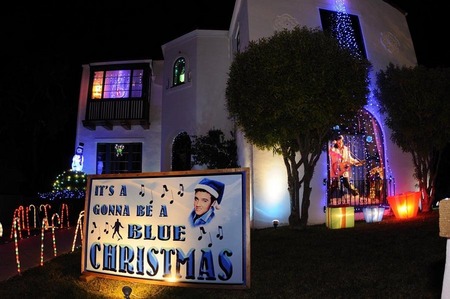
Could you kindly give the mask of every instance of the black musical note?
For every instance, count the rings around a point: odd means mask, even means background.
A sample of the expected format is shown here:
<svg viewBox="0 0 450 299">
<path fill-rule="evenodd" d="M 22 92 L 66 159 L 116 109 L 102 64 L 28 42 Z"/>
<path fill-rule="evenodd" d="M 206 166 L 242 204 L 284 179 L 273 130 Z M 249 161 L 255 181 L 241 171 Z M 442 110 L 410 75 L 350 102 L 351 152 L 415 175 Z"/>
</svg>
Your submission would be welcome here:
<svg viewBox="0 0 450 299">
<path fill-rule="evenodd" d="M 151 199 L 149 203 L 152 204 L 153 202 L 153 193 L 151 189 Z"/>
<path fill-rule="evenodd" d="M 177 194 L 181 197 L 184 195 L 184 188 L 183 184 L 180 184 L 180 189 Z"/>
<path fill-rule="evenodd" d="M 223 239 L 223 230 L 222 226 L 218 226 L 218 235 L 217 233 L 216 237 L 221 240 Z"/>
<path fill-rule="evenodd" d="M 211 233 L 209 233 L 210 240 L 210 244 L 209 242 L 208 247 L 212 247 L 212 240 Z"/>
<path fill-rule="evenodd" d="M 161 197 L 162 199 L 165 195 L 165 194 L 168 190 L 167 185 L 163 185 L 163 195 L 162 193 Z"/>
<path fill-rule="evenodd" d="M 95 222 L 93 222 L 94 229 L 91 230 L 91 233 L 94 233 L 94 231 L 97 227 Z"/>
<path fill-rule="evenodd" d="M 141 197 L 144 197 L 145 193 L 145 189 L 143 184 L 141 184 L 141 189 L 139 193 L 140 196 L 141 194 Z"/>
<path fill-rule="evenodd" d="M 105 226 L 104 231 L 107 235 L 109 232 L 109 223 L 107 222 L 105 222 Z"/>
<path fill-rule="evenodd" d="M 201 234 L 198 238 L 199 242 L 201 240 L 203 236 L 202 235 L 202 234 L 206 234 L 206 232 L 204 228 L 205 227 L 200 227 Z"/>
<path fill-rule="evenodd" d="M 172 199 L 171 199 L 169 203 L 172 204 L 173 204 L 174 200 L 173 197 L 174 199 L 173 195 L 173 191 L 171 190 Z"/>
</svg>

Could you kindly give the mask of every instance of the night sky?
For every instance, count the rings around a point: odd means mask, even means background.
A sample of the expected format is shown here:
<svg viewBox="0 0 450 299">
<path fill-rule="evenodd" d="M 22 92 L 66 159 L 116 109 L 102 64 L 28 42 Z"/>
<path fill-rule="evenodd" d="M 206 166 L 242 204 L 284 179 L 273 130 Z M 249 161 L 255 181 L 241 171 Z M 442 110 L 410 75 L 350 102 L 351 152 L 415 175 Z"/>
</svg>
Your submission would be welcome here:
<svg viewBox="0 0 450 299">
<path fill-rule="evenodd" d="M 5 51 L 18 58 L 31 54 L 45 55 L 50 53 L 68 58 L 79 68 L 81 64 L 98 61 L 136 59 L 147 58 L 162 60 L 161 45 L 181 35 L 196 29 L 228 29 L 234 6 L 234 0 L 213 1 L 209 0 L 181 1 L 131 1 L 123 3 L 117 3 L 102 1 L 86 1 L 52 1 L 52 3 L 37 2 L 13 4 L 17 9 L 3 10 L 1 20 L 3 40 L 9 41 Z M 446 22 L 441 2 L 437 0 L 386 0 L 406 12 L 419 63 L 431 66 L 450 64 L 448 52 L 444 46 L 444 40 L 439 38 L 439 33 L 445 33 L 450 26 Z"/>
<path fill-rule="evenodd" d="M 155 1 L 134 1 L 118 2 L 81 0 L 83 1 L 19 2 L 12 3 L 10 9 L 3 9 L 0 13 L 0 25 L 2 29 L 2 50 L 3 56 L 1 85 L 9 85 L 34 72 L 61 72 L 60 76 L 64 76 L 64 89 L 68 99 L 73 102 L 74 113 L 66 126 L 53 167 L 59 169 L 69 168 L 75 148 L 75 137 L 76 111 L 81 75 L 81 64 L 102 61 L 144 59 L 162 59 L 161 45 L 195 29 L 211 29 L 228 30 L 231 19 L 235 0 Z M 444 15 L 447 11 L 441 7 L 443 2 L 435 0 L 388 0 L 406 13 L 419 64 L 431 67 L 450 65 L 450 52 L 444 45 L 444 37 L 449 28 Z M 22 90 L 3 90 L 2 101 L 7 100 L 11 94 Z M 48 70 L 45 65 L 54 65 Z M 50 177 L 56 177 L 51 172 Z"/>
</svg>

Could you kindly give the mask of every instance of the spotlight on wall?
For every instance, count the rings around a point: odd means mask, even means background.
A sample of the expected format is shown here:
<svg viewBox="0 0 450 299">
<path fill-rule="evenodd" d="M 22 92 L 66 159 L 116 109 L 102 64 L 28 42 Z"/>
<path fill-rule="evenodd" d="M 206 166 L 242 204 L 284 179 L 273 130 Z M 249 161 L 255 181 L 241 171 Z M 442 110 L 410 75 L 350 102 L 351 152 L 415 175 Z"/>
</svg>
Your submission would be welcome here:
<svg viewBox="0 0 450 299">
<path fill-rule="evenodd" d="M 278 228 L 277 227 L 279 224 L 279 220 L 275 219 L 272 221 L 274 228 Z"/>
<path fill-rule="evenodd" d="M 122 289 L 123 295 L 124 293 L 124 298 L 126 299 L 130 299 L 130 296 L 132 292 L 132 288 L 128 286 L 124 286 Z"/>
</svg>

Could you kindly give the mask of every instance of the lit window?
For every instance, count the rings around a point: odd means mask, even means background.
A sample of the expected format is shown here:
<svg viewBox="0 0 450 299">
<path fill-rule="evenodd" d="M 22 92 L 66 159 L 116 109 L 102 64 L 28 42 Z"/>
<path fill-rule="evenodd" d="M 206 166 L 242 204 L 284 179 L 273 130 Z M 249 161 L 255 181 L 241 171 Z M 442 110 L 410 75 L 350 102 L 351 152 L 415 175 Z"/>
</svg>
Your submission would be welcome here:
<svg viewBox="0 0 450 299">
<path fill-rule="evenodd" d="M 92 99 L 112 99 L 135 98 L 142 98 L 144 69 L 125 69 L 123 70 L 94 71 L 93 75 L 92 88 Z"/>
<path fill-rule="evenodd" d="M 181 57 L 175 61 L 173 69 L 173 86 L 177 86 L 185 83 L 186 77 L 185 78 L 186 72 L 186 63 L 185 58 Z"/>
<path fill-rule="evenodd" d="M 329 33 L 338 40 L 340 45 L 344 48 L 346 48 L 352 51 L 359 56 L 367 58 L 364 41 L 360 24 L 358 16 L 350 14 L 339 12 L 322 9 L 319 9 L 322 26 L 323 31 Z"/>
<path fill-rule="evenodd" d="M 142 172 L 142 143 L 97 143 L 97 173 L 100 174 L 129 173 L 138 173 Z"/>
</svg>

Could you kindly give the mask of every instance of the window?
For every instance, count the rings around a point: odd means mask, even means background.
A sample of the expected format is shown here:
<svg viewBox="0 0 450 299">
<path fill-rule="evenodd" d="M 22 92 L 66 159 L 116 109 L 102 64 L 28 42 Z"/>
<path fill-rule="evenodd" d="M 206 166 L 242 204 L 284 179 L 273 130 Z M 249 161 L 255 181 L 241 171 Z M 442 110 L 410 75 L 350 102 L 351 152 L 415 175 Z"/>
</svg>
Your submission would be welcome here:
<svg viewBox="0 0 450 299">
<path fill-rule="evenodd" d="M 144 69 L 139 68 L 135 69 L 126 69 L 104 70 L 97 70 L 93 72 L 92 78 L 91 99 L 113 99 L 136 98 L 141 98 L 143 95 Z"/>
<path fill-rule="evenodd" d="M 236 48 L 236 52 L 240 53 L 241 51 L 241 45 L 240 32 L 240 28 L 239 26 L 236 32 L 235 38 Z"/>
<path fill-rule="evenodd" d="M 175 61 L 173 69 L 173 86 L 177 86 L 185 83 L 186 81 L 186 62 L 184 57 L 180 57 Z"/>
<path fill-rule="evenodd" d="M 97 173 L 100 174 L 129 173 L 138 173 L 142 172 L 142 143 L 97 143 Z"/>
<path fill-rule="evenodd" d="M 129 131 L 133 125 L 141 125 L 145 130 L 149 128 L 150 123 L 149 119 L 150 115 L 150 99 L 151 89 L 150 78 L 152 71 L 149 63 L 143 62 L 139 63 L 118 64 L 104 65 L 92 65 L 90 71 L 89 91 L 87 101 L 85 118 L 82 125 L 89 130 L 96 130 L 97 126 L 101 126 L 108 130 L 113 130 L 115 126 L 120 126 Z"/>
<path fill-rule="evenodd" d="M 333 37 L 339 40 L 340 44 L 352 50 L 357 54 L 365 58 L 367 57 L 365 50 L 365 47 L 361 29 L 358 16 L 353 15 L 345 13 L 320 9 L 320 15 L 322 26 L 323 31 L 331 33 Z"/>
</svg>

